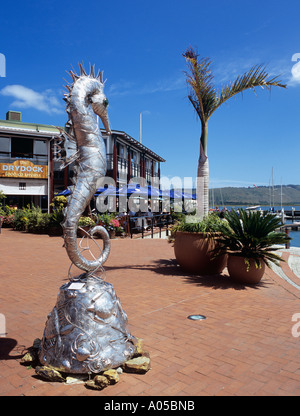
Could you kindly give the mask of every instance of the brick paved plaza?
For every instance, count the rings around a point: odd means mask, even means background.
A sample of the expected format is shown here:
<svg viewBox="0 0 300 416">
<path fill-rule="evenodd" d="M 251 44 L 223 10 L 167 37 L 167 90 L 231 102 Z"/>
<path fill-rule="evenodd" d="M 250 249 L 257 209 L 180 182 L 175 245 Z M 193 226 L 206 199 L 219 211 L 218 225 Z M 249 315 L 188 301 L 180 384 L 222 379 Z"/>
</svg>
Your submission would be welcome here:
<svg viewBox="0 0 300 416">
<path fill-rule="evenodd" d="M 48 382 L 36 377 L 34 370 L 20 364 L 20 359 L 36 338 L 41 338 L 47 316 L 55 304 L 59 287 L 67 281 L 70 262 L 65 251 L 62 238 L 29 234 L 3 229 L 0 235 L 1 264 L 0 275 L 0 313 L 6 317 L 6 336 L 0 339 L 0 396 L 59 396 L 173 396 L 252 395 L 295 396 L 300 395 L 300 337 L 292 336 L 292 316 L 300 311 L 300 291 L 297 286 L 299 278 L 289 267 L 289 251 L 282 253 L 286 261 L 281 270 L 289 279 L 285 280 L 272 270 L 268 269 L 260 285 L 256 287 L 246 287 L 232 283 L 225 272 L 222 276 L 206 277 L 197 277 L 186 274 L 176 265 L 172 246 L 165 240 L 153 239 L 112 239 L 111 255 L 105 265 L 106 281 L 112 283 L 128 317 L 130 331 L 135 337 L 143 338 L 145 347 L 150 353 L 152 369 L 144 375 L 122 373 L 118 383 L 99 391 L 88 389 L 82 385 L 71 385 L 55 382 Z M 192 314 L 206 315 L 206 320 L 193 321 L 186 318 Z"/>
</svg>

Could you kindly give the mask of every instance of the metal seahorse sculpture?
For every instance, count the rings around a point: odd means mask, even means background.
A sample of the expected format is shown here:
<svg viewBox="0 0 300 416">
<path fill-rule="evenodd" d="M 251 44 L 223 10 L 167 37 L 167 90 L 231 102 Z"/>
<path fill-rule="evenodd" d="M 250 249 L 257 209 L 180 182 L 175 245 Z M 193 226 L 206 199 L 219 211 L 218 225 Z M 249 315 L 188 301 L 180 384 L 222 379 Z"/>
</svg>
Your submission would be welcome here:
<svg viewBox="0 0 300 416">
<path fill-rule="evenodd" d="M 111 134 L 107 112 L 108 101 L 104 93 L 103 73 L 99 72 L 96 77 L 93 65 L 88 76 L 80 63 L 80 76 L 71 71 L 73 85 L 67 85 L 68 92 L 64 99 L 67 104 L 66 110 L 70 119 L 66 124 L 69 129 L 68 133 L 62 130 L 59 138 L 64 160 L 61 166 L 61 169 L 75 161 L 74 171 L 76 176 L 73 180 L 75 185 L 68 188 L 71 192 L 64 214 L 64 220 L 62 224 L 64 235 L 65 248 L 70 259 L 75 266 L 87 272 L 93 271 L 100 267 L 107 259 L 110 251 L 110 242 L 109 235 L 104 227 L 96 226 L 89 231 L 91 237 L 97 232 L 104 241 L 103 251 L 98 259 L 89 261 L 83 256 L 77 244 L 77 232 L 79 219 L 95 193 L 97 189 L 97 181 L 106 174 L 106 153 L 105 146 L 98 123 L 97 116 L 101 119 L 107 134 Z"/>
<path fill-rule="evenodd" d="M 110 130 L 107 113 L 108 102 L 103 91 L 104 85 L 102 73 L 95 77 L 93 66 L 88 76 L 80 64 L 80 77 L 70 70 L 73 81 L 72 85 L 68 86 L 68 94 L 64 94 L 67 107 L 69 132 L 61 131 L 59 142 L 63 146 L 61 153 L 66 152 L 63 167 L 75 161 L 76 175 L 64 216 L 63 226 L 65 247 L 72 263 L 86 272 L 60 287 L 56 304 L 48 316 L 40 346 L 39 357 L 41 363 L 67 373 L 98 373 L 106 369 L 117 368 L 130 358 L 135 352 L 135 339 L 127 330 L 127 317 L 116 294 L 112 285 L 101 278 L 95 272 L 106 260 L 110 251 L 110 238 L 104 227 L 94 226 L 88 234 L 92 238 L 95 232 L 99 232 L 103 240 L 103 249 L 99 258 L 91 261 L 87 260 L 77 244 L 77 230 L 80 217 L 89 203 L 97 188 L 98 179 L 106 174 L 106 152 L 100 129 L 99 129 L 96 116 L 100 117 L 108 134 Z"/>
</svg>

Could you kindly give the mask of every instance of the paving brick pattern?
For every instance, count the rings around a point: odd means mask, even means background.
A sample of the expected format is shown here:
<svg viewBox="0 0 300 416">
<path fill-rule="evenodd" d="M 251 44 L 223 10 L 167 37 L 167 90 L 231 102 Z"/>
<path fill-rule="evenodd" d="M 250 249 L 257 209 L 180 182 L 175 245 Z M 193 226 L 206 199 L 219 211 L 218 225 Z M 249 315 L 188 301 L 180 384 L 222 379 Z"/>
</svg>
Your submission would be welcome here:
<svg viewBox="0 0 300 416">
<path fill-rule="evenodd" d="M 143 338 L 145 347 L 150 352 L 152 369 L 144 375 L 122 373 L 119 383 L 100 391 L 90 390 L 81 385 L 71 385 L 43 381 L 35 376 L 34 370 L 20 364 L 20 359 L 26 349 L 31 346 L 35 338 L 41 338 L 47 316 L 55 304 L 59 287 L 68 280 L 68 270 L 70 263 L 65 251 L 62 238 L 34 235 L 3 229 L 0 238 L 1 267 L 0 272 L 0 313 L 6 316 L 6 337 L 0 338 L 0 396 L 175 396 L 211 396 L 215 395 L 236 396 L 300 396 L 300 337 L 292 336 L 292 316 L 300 311 L 300 291 L 269 268 L 260 285 L 255 287 L 233 284 L 225 271 L 221 276 L 207 277 L 192 276 L 183 272 L 176 264 L 172 245 L 165 240 L 117 239 L 112 241 L 111 254 L 105 266 L 105 279 L 113 285 L 128 317 L 130 331 L 135 337 Z M 293 273 L 286 261 L 281 269 L 292 279 L 299 282 L 299 277 Z M 186 318 L 192 314 L 201 314 L 207 316 L 205 320 L 195 322 Z M 282 254 L 288 260 L 288 251 Z"/>
</svg>

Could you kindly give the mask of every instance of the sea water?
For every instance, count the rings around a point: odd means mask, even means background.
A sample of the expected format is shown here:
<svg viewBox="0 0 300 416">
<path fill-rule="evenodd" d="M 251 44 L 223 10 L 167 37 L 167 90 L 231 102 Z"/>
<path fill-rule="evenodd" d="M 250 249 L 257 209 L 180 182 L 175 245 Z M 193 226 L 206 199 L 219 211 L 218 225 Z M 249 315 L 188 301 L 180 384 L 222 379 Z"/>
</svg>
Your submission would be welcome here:
<svg viewBox="0 0 300 416">
<path fill-rule="evenodd" d="M 300 231 L 289 231 L 289 237 L 293 238 L 292 239 L 290 242 L 290 246 L 293 247 L 300 247 Z"/>
</svg>

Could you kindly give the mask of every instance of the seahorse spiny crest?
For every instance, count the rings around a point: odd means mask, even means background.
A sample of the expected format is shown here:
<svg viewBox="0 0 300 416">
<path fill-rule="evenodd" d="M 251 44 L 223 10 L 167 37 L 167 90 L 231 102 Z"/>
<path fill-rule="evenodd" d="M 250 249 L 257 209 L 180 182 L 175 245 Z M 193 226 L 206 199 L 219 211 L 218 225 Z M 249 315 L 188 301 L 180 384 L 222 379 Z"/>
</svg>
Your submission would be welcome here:
<svg viewBox="0 0 300 416">
<path fill-rule="evenodd" d="M 90 72 L 88 75 L 87 73 L 83 65 L 84 64 L 79 64 L 80 74 L 79 76 L 75 71 L 74 68 L 68 72 L 71 76 L 72 80 L 72 84 L 68 84 L 65 86 L 68 91 L 68 93 L 64 94 L 64 99 L 69 105 L 71 98 L 73 89 L 77 81 L 81 78 L 81 79 L 85 78 L 94 79 L 104 86 L 104 85 L 106 81 L 103 82 L 103 71 L 99 70 L 96 76 L 95 75 L 95 65 L 90 65 Z"/>
</svg>

